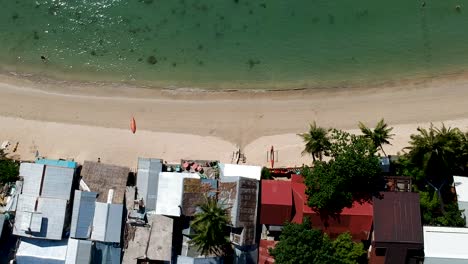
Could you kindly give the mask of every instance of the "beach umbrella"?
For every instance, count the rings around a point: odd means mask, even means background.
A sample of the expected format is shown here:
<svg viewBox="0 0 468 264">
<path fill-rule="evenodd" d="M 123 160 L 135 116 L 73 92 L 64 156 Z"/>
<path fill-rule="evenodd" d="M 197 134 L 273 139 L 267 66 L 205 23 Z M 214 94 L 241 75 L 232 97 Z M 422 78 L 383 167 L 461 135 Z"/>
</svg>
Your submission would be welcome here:
<svg viewBox="0 0 468 264">
<path fill-rule="evenodd" d="M 130 126 L 131 130 L 133 133 L 134 135 L 136 131 L 136 122 L 133 116 L 131 122 Z"/>
</svg>

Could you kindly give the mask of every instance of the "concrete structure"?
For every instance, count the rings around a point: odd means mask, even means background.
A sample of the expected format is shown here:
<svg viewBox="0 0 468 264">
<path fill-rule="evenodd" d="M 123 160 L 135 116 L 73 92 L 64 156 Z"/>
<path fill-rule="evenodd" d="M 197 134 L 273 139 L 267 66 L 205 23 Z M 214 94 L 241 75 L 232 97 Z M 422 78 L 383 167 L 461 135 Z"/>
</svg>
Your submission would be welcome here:
<svg viewBox="0 0 468 264">
<path fill-rule="evenodd" d="M 453 184 L 455 188 L 457 196 L 457 199 L 459 210 L 463 210 L 465 211 L 461 214 L 465 217 L 466 220 L 468 213 L 468 177 L 460 176 L 453 176 L 454 180 Z M 466 226 L 468 227 L 468 222 L 467 220 Z"/>
<path fill-rule="evenodd" d="M 466 248 L 468 244 L 468 228 L 437 227 L 427 226 L 423 226 L 424 238 L 424 256 L 425 254 L 424 263 L 427 264 L 455 264 L 468 263 L 468 252 Z"/>
</svg>

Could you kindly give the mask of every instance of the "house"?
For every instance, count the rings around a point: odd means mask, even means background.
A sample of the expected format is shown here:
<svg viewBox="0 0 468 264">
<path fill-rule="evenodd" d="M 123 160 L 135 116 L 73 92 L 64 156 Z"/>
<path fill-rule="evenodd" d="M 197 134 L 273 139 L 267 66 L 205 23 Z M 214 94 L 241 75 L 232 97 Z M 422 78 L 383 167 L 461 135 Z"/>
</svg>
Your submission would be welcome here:
<svg viewBox="0 0 468 264">
<path fill-rule="evenodd" d="M 37 158 L 35 161 L 36 164 L 41 164 L 49 166 L 62 167 L 67 168 L 76 169 L 78 166 L 77 162 L 70 160 L 65 160 L 61 159 L 57 160 L 42 158 Z"/>
<path fill-rule="evenodd" d="M 24 237 L 61 240 L 65 225 L 65 221 L 68 215 L 70 195 L 75 174 L 75 168 L 50 166 L 42 164 L 28 163 L 22 163 L 20 166 L 20 176 L 24 181 L 21 192 L 18 196 L 13 234 Z"/>
<path fill-rule="evenodd" d="M 468 243 L 468 228 L 441 227 L 427 226 L 423 226 L 424 238 L 424 264 L 449 264 L 468 263 L 468 252 L 465 247 Z"/>
<path fill-rule="evenodd" d="M 109 190 L 113 190 L 113 194 L 111 198 L 111 203 L 116 204 L 123 204 L 128 177 L 130 172 L 130 168 L 115 165 L 111 165 L 98 162 L 85 161 L 81 170 L 81 176 L 85 186 L 90 189 L 84 191 L 90 191 L 98 193 L 96 202 L 107 202 L 108 194 Z"/>
<path fill-rule="evenodd" d="M 75 190 L 74 201 L 72 215 L 70 231 L 70 237 L 80 239 L 89 239 L 91 236 L 92 227 L 95 209 L 96 205 L 97 192 L 86 192 Z"/>
<path fill-rule="evenodd" d="M 261 180 L 261 195 L 260 220 L 260 224 L 281 226 L 286 222 L 291 220 L 293 204 L 292 199 L 292 192 L 291 181 Z"/>
<path fill-rule="evenodd" d="M 157 190 L 158 192 L 159 175 L 162 171 L 163 167 L 162 160 L 160 159 L 142 158 L 138 158 L 138 162 L 137 181 L 136 183 L 138 196 L 137 199 L 142 199 L 146 211 L 152 211 L 156 210 Z"/>
<path fill-rule="evenodd" d="M 318 214 L 311 208 L 307 204 L 306 186 L 303 182 L 302 177 L 294 174 L 291 181 L 295 213 L 292 219 L 292 222 L 297 223 L 302 223 L 304 217 L 308 217 L 310 220 L 313 227 L 320 229 L 329 235 L 330 237 L 335 238 L 345 232 L 350 232 L 354 241 L 359 241 L 357 242 L 368 240 L 372 229 L 373 213 L 373 207 L 371 203 L 364 203 L 354 202 L 351 208 L 344 208 L 337 219 L 331 217 L 328 219 L 327 226 Z"/>
<path fill-rule="evenodd" d="M 374 208 L 374 230 L 372 236 L 371 246 L 369 250 L 370 254 L 370 263 L 415 263 L 423 254 L 424 243 L 423 238 L 423 229 L 421 223 L 421 219 L 419 199 L 419 194 L 408 192 L 382 192 L 381 197 L 373 198 Z"/>
<path fill-rule="evenodd" d="M 66 256 L 65 260 L 65 264 L 88 264 L 91 262 L 92 250 L 92 242 L 88 240 L 83 240 L 70 238 L 68 241 L 67 248 Z"/>
<path fill-rule="evenodd" d="M 130 232 L 134 234 L 129 240 L 123 259 L 123 263 L 126 264 L 136 263 L 139 261 L 144 261 L 162 263 L 171 263 L 172 259 L 173 245 L 172 246 L 173 236 L 174 220 L 171 218 L 166 216 L 153 214 L 147 214 L 148 221 L 148 225 L 145 226 L 129 227 Z"/>
<path fill-rule="evenodd" d="M 453 183 L 457 196 L 457 201 L 459 210 L 463 210 L 462 215 L 466 218 L 467 218 L 468 212 L 468 177 L 460 176 L 453 176 L 454 181 Z M 467 220 L 466 227 L 468 227 L 468 222 Z"/>
<path fill-rule="evenodd" d="M 57 241 L 51 240 L 34 239 L 24 238 L 20 240 L 18 248 L 16 252 L 16 264 L 34 264 L 38 263 L 57 264 L 61 264 L 65 263 L 67 255 L 67 248 L 68 240 L 61 240 Z"/>
</svg>

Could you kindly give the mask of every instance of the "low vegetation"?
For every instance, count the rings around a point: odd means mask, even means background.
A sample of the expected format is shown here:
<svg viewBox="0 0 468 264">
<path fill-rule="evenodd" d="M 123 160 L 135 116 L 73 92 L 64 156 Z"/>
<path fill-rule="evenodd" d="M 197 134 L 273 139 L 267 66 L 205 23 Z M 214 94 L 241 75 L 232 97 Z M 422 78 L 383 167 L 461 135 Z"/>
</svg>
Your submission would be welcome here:
<svg viewBox="0 0 468 264">
<path fill-rule="evenodd" d="M 6 153 L 2 150 L 0 150 L 0 185 L 2 185 L 9 182 L 13 182 L 17 180 L 19 173 L 19 163 L 7 157 L 7 153 Z"/>
</svg>

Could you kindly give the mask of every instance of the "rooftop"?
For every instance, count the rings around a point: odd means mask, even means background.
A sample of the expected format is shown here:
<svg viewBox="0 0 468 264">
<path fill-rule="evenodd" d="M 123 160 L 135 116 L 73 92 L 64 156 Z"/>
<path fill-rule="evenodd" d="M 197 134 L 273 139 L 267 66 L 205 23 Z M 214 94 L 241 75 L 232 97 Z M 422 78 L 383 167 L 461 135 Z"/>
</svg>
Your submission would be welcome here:
<svg viewBox="0 0 468 264">
<path fill-rule="evenodd" d="M 68 241 L 68 243 L 66 255 L 66 259 L 65 263 L 67 264 L 82 263 L 90 263 L 91 259 L 92 245 L 92 241 L 86 240 L 81 240 L 70 238 Z"/>
<path fill-rule="evenodd" d="M 263 180 L 261 182 L 261 205 L 281 205 L 292 206 L 292 198 L 291 181 Z"/>
<path fill-rule="evenodd" d="M 162 160 L 158 159 L 138 158 L 138 167 L 137 180 L 138 198 L 143 198 L 144 203 L 147 211 L 151 211 L 156 209 L 156 201 L 157 197 L 158 185 L 159 174 L 162 170 Z"/>
<path fill-rule="evenodd" d="M 71 223 L 70 233 L 70 237 L 76 238 L 80 238 L 85 239 L 90 238 L 91 233 L 91 229 L 94 215 L 96 198 L 97 193 L 93 192 L 84 192 L 77 190 L 75 190 L 73 209 Z"/>
<path fill-rule="evenodd" d="M 106 202 L 109 189 L 113 189 L 114 193 L 112 203 L 122 204 L 124 199 L 125 190 L 130 169 L 126 167 L 105 164 L 98 162 L 85 161 L 82 167 L 81 174 L 83 181 L 87 184 L 91 191 L 98 193 L 97 202 Z"/>
<path fill-rule="evenodd" d="M 235 164 L 226 164 L 220 163 L 219 165 L 221 178 L 228 177 L 234 177 L 238 176 L 246 178 L 254 179 L 258 181 L 260 181 L 261 177 L 261 173 L 262 167 L 260 166 L 241 165 Z"/>
<path fill-rule="evenodd" d="M 468 260 L 468 251 L 466 250 L 466 246 L 468 243 L 468 228 L 437 227 L 429 226 L 423 226 L 424 234 L 424 251 L 426 259 L 429 258 L 460 259 Z"/>
<path fill-rule="evenodd" d="M 454 180 L 454 183 L 453 183 L 455 187 L 457 195 L 457 198 L 459 202 L 468 202 L 468 177 L 460 176 L 453 176 Z"/>
<path fill-rule="evenodd" d="M 44 164 L 44 165 L 60 167 L 76 169 L 77 167 L 77 163 L 73 161 L 66 160 L 60 159 L 61 160 L 46 159 L 42 158 L 38 158 L 35 162 L 37 164 Z"/>
<path fill-rule="evenodd" d="M 16 259 L 17 263 L 62 263 L 66 260 L 67 246 L 67 240 L 54 241 L 48 240 L 26 239 L 22 238 L 20 242 L 16 254 Z"/>
<path fill-rule="evenodd" d="M 423 238 L 419 199 L 419 194 L 407 192 L 382 192 L 382 198 L 373 198 L 374 208 L 374 242 L 406 243 L 423 244 Z"/>
<path fill-rule="evenodd" d="M 104 242 L 112 242 L 119 243 L 121 239 L 121 233 L 123 210 L 123 204 L 112 204 L 96 202 L 93 220 L 92 229 L 91 240 L 99 241 Z"/>
</svg>

